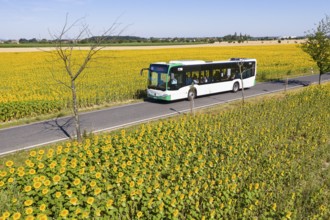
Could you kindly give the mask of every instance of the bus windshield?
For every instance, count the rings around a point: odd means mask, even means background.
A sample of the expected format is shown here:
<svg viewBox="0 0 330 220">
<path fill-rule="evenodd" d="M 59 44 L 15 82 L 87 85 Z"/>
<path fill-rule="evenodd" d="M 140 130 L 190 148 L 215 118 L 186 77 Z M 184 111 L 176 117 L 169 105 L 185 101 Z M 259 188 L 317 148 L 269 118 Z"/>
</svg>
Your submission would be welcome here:
<svg viewBox="0 0 330 220">
<path fill-rule="evenodd" d="M 153 89 L 166 90 L 166 85 L 169 79 L 168 72 L 168 65 L 155 64 L 151 64 L 153 65 L 150 65 L 150 68 L 148 80 L 148 87 L 149 89 Z"/>
</svg>

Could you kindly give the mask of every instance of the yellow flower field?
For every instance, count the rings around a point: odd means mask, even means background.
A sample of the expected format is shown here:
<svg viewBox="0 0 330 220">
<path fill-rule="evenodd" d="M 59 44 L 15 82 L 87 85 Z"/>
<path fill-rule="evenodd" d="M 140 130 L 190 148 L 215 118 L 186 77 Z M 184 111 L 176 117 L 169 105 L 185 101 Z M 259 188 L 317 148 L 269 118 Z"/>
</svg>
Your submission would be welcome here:
<svg viewBox="0 0 330 220">
<path fill-rule="evenodd" d="M 124 130 L 87 139 L 83 143 L 69 142 L 46 150 L 42 149 L 31 150 L 24 163 L 9 160 L 0 165 L 0 219 L 143 219 L 330 219 L 330 208 L 329 167 L 324 164 L 329 162 L 330 102 L 330 84 L 319 86 L 311 86 L 298 93 L 287 95 L 281 99 L 263 101 L 256 104 L 248 104 L 233 110 L 200 114 L 193 117 L 187 115 L 140 126 L 134 131 L 128 132 Z"/>
<path fill-rule="evenodd" d="M 298 46 L 294 44 L 288 45 L 248 46 L 216 47 L 192 48 L 179 48 L 147 50 L 113 51 L 101 51 L 98 57 L 78 80 L 79 100 L 79 107 L 85 107 L 138 98 L 146 88 L 147 76 L 140 76 L 139 71 L 153 62 L 183 59 L 216 60 L 224 60 L 234 57 L 256 58 L 258 62 L 258 79 L 263 80 L 300 74 L 311 74 L 312 68 L 316 71 L 316 66 Z M 60 63 L 54 61 L 50 53 L 42 52 L 29 52 L 25 53 L 0 53 L 0 79 L 0 121 L 3 122 L 21 118 L 57 112 L 70 106 L 70 92 L 66 87 L 56 82 L 54 78 L 64 80 L 66 76 Z"/>
</svg>

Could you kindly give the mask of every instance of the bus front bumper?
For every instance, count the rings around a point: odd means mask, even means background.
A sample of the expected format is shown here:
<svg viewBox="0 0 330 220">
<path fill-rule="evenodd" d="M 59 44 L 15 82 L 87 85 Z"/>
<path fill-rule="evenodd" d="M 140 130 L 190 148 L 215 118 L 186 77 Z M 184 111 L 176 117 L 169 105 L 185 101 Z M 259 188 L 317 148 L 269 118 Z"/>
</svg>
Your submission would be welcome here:
<svg viewBox="0 0 330 220">
<path fill-rule="evenodd" d="M 157 100 L 161 100 L 170 101 L 171 99 L 171 95 L 164 94 L 160 94 L 156 92 L 151 91 L 147 91 L 147 97 L 153 99 Z"/>
</svg>

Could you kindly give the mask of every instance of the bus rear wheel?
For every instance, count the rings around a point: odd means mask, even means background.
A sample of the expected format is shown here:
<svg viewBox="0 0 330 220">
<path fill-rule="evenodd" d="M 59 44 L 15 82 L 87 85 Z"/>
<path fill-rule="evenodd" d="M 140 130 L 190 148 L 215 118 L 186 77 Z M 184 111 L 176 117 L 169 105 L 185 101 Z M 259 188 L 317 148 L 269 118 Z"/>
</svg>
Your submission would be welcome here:
<svg viewBox="0 0 330 220">
<path fill-rule="evenodd" d="M 232 92 L 233 91 L 235 94 L 239 89 L 239 83 L 237 82 L 235 82 L 233 86 Z"/>
<path fill-rule="evenodd" d="M 188 100 L 190 101 L 196 98 L 196 90 L 194 89 L 190 89 L 188 93 Z"/>
</svg>

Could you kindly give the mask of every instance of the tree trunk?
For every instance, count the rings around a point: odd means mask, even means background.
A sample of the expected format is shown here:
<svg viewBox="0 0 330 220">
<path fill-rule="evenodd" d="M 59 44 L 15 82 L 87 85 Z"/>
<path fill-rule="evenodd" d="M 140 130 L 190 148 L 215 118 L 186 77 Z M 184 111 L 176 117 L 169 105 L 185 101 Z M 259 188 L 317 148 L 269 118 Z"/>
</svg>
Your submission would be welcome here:
<svg viewBox="0 0 330 220">
<path fill-rule="evenodd" d="M 321 83 L 321 79 L 322 73 L 320 71 L 319 78 L 319 86 Z"/>
<path fill-rule="evenodd" d="M 77 137 L 77 141 L 79 142 L 83 141 L 81 139 L 81 135 L 80 124 L 78 108 L 77 99 L 76 89 L 75 82 L 74 80 L 71 80 L 71 84 L 72 98 L 72 104 L 75 121 L 76 133 Z"/>
<path fill-rule="evenodd" d="M 242 102 L 244 105 L 245 101 L 244 88 L 244 87 L 242 71 L 243 63 L 240 63 L 239 66 L 240 75 L 241 79 L 242 91 Z"/>
<path fill-rule="evenodd" d="M 241 77 L 242 91 L 242 99 L 243 105 L 245 103 L 245 99 L 244 90 L 244 85 L 242 75 L 241 73 Z"/>
</svg>

